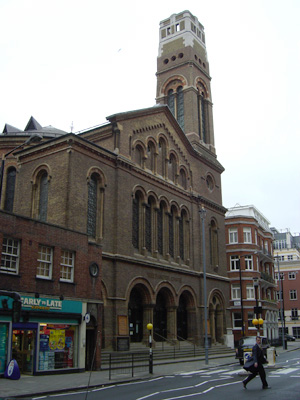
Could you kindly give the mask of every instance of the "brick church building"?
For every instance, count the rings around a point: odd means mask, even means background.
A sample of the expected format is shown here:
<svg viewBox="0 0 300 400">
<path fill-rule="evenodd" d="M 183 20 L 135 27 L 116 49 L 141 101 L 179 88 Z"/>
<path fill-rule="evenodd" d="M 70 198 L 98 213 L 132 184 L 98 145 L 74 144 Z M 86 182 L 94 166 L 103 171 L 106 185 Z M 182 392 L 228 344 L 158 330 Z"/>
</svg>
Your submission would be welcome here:
<svg viewBox="0 0 300 400">
<path fill-rule="evenodd" d="M 3 212 L 24 217 L 37 224 L 44 224 L 88 237 L 87 246 L 100 246 L 102 255 L 95 271 L 89 267 L 91 260 L 75 266 L 81 271 L 70 285 L 81 287 L 94 273 L 101 278 L 101 286 L 90 292 L 95 304 L 99 303 L 99 311 L 94 322 L 101 335 L 102 349 L 125 348 L 128 343 L 148 341 L 147 323 L 153 323 L 154 341 L 187 339 L 203 344 L 204 329 L 203 256 L 200 208 L 206 209 L 205 230 L 206 281 L 208 316 L 208 334 L 212 343 L 225 343 L 230 320 L 229 306 L 229 282 L 227 277 L 224 218 L 226 210 L 222 205 L 221 174 L 224 169 L 217 159 L 214 138 L 209 68 L 206 50 L 204 28 L 188 10 L 160 22 L 159 51 L 157 62 L 157 85 L 156 106 L 145 109 L 125 112 L 108 116 L 106 124 L 77 134 L 68 133 L 48 134 L 35 120 L 31 119 L 31 130 L 19 131 L 8 125 L 0 137 L 0 147 L 5 155 L 31 134 L 40 134 L 41 141 L 17 149 L 4 160 L 1 205 Z M 4 269 L 1 261 L 1 287 L 12 273 Z M 68 300 L 75 301 L 77 290 L 66 290 Z M 48 278 L 44 269 L 39 275 L 39 280 Z M 9 239 L 19 234 L 10 232 Z M 5 228 L 1 226 L 1 232 L 5 235 Z"/>
</svg>

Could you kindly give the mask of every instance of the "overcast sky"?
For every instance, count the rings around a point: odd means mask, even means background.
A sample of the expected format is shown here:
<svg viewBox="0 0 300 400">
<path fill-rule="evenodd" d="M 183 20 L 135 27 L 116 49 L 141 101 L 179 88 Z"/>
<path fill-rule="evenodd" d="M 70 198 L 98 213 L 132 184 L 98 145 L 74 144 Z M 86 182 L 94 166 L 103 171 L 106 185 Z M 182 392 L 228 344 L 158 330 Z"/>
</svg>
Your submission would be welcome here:
<svg viewBox="0 0 300 400">
<path fill-rule="evenodd" d="M 300 185 L 299 181 L 300 123 L 300 0 L 171 0 L 134 1 L 114 0 L 105 2 L 101 0 L 0 0 L 0 47 L 1 51 L 0 74 L 0 133 L 6 123 L 23 130 L 31 115 L 43 126 L 51 125 L 62 130 L 76 132 L 105 122 L 107 116 L 120 112 L 149 107 L 155 104 L 156 86 L 156 62 L 159 40 L 159 22 L 172 14 L 187 10 L 194 14 L 205 27 L 207 51 L 211 75 L 215 138 L 218 159 L 225 168 L 222 178 L 223 206 L 228 207 L 253 204 L 278 230 L 290 229 L 293 234 L 300 232 Z"/>
</svg>

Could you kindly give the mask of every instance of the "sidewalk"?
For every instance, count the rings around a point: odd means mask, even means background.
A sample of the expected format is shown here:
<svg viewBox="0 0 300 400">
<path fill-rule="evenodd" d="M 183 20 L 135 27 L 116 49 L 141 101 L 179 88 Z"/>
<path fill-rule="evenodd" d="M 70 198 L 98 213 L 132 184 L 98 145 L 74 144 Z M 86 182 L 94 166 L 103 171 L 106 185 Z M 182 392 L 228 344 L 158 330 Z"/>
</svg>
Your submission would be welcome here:
<svg viewBox="0 0 300 400">
<path fill-rule="evenodd" d="M 153 375 L 147 372 L 137 373 L 133 379 L 128 375 L 121 376 L 113 375 L 114 379 L 109 380 L 109 371 L 98 371 L 55 375 L 33 376 L 22 375 L 19 380 L 13 380 L 0 378 L 0 399 L 4 399 L 12 397 L 17 397 L 36 396 L 73 390 L 85 390 L 89 385 L 89 388 L 110 385 L 155 377 L 163 376 L 167 375 L 204 369 L 210 367 L 216 367 L 235 363 L 239 365 L 234 356 L 211 358 L 206 366 L 205 359 L 202 357 L 196 359 L 192 358 L 188 360 L 177 360 L 171 364 L 157 365 L 153 365 Z M 278 356 L 284 352 L 300 349 L 300 342 L 289 342 L 286 351 L 280 347 L 276 348 Z"/>
</svg>

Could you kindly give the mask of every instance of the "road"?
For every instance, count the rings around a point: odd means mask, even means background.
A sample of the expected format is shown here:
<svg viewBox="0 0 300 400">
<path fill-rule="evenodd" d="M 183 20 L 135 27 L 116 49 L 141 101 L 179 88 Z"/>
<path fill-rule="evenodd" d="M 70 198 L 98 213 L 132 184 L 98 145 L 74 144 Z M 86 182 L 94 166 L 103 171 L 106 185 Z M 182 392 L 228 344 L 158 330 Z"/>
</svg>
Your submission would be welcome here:
<svg viewBox="0 0 300 400">
<path fill-rule="evenodd" d="M 101 387 L 88 391 L 75 392 L 48 396 L 33 397 L 34 400 L 42 399 L 61 400 L 177 400 L 193 399 L 214 400 L 242 400 L 253 399 L 256 395 L 259 399 L 286 400 L 300 400 L 300 350 L 281 355 L 280 362 L 276 362 L 276 367 L 266 369 L 268 382 L 271 387 L 271 390 L 262 390 L 259 377 L 250 382 L 246 391 L 243 387 L 241 382 L 245 377 L 245 371 L 236 363 L 222 367 L 205 369 L 196 371 L 184 372 L 173 375 L 155 378 L 147 380 Z"/>
</svg>

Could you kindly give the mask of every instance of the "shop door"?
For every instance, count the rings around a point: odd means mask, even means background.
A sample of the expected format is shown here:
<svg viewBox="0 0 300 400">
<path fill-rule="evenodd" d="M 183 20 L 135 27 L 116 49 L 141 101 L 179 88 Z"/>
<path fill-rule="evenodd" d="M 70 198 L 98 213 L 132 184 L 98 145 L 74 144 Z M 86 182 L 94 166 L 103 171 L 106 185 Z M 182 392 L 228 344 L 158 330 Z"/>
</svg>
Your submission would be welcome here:
<svg viewBox="0 0 300 400">
<path fill-rule="evenodd" d="M 36 339 L 36 330 L 28 330 L 14 329 L 13 332 L 13 343 L 12 354 L 13 358 L 17 361 L 21 374 L 33 374 L 34 370 L 35 345 Z"/>
</svg>

